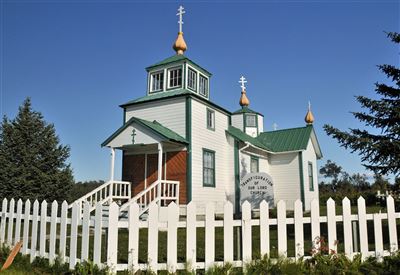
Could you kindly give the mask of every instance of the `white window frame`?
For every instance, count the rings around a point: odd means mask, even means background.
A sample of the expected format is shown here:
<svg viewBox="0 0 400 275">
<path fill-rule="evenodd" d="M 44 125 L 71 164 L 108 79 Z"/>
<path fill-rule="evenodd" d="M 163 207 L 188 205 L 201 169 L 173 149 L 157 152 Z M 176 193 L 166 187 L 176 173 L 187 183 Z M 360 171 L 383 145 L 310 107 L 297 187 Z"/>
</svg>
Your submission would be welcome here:
<svg viewBox="0 0 400 275">
<path fill-rule="evenodd" d="M 202 96 L 208 98 L 209 98 L 209 81 L 208 77 L 205 76 L 201 74 L 199 74 L 198 81 L 199 85 L 198 83 L 198 93 Z M 205 79 L 207 83 L 206 88 L 206 94 L 203 94 L 200 89 L 200 83 L 201 78 L 204 78 Z"/>
<path fill-rule="evenodd" d="M 178 88 L 183 86 L 183 67 L 181 66 L 177 66 L 175 67 L 170 68 L 167 70 L 168 78 L 167 76 L 168 80 L 168 81 L 167 85 L 168 89 L 173 89 Z M 170 76 L 170 72 L 174 70 L 178 70 L 180 69 L 181 71 L 181 84 L 176 86 L 172 86 L 171 88 L 170 84 L 170 80 L 171 80 Z"/>
<path fill-rule="evenodd" d="M 196 92 L 197 91 L 198 83 L 197 84 L 198 80 L 198 72 L 192 68 L 188 66 L 187 69 L 187 85 L 188 89 L 189 89 Z M 194 87 L 190 87 L 189 85 L 190 77 L 190 73 L 193 72 L 195 77 L 194 82 Z"/>
<path fill-rule="evenodd" d="M 245 117 L 245 123 L 246 127 L 251 127 L 256 128 L 257 126 L 257 115 L 253 114 L 246 114 Z M 250 125 L 248 124 L 248 120 L 246 120 L 250 117 L 254 117 L 254 125 Z"/>
<path fill-rule="evenodd" d="M 163 70 L 158 70 L 160 71 L 151 72 L 150 75 L 150 83 L 149 92 L 152 93 L 160 92 L 164 90 L 165 84 L 165 71 Z M 163 74 L 162 80 L 163 78 L 163 84 L 159 87 L 161 88 L 157 90 L 153 90 L 153 76 L 157 74 Z"/>
<path fill-rule="evenodd" d="M 207 108 L 206 115 L 206 123 L 207 129 L 215 131 L 215 111 L 209 108 Z M 211 114 L 211 116 L 209 121 L 209 119 L 209 114 Z M 212 124 L 210 127 L 209 122 L 210 121 L 211 123 Z"/>
</svg>

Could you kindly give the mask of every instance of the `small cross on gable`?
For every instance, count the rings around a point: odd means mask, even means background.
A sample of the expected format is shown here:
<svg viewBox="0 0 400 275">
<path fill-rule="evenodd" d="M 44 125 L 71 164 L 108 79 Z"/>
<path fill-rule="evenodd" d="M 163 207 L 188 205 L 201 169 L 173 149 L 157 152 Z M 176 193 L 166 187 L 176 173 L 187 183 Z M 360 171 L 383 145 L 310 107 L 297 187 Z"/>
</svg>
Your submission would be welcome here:
<svg viewBox="0 0 400 275">
<path fill-rule="evenodd" d="M 132 144 L 135 144 L 135 141 L 136 131 L 134 128 L 132 131 L 131 137 L 132 135 Z"/>
<path fill-rule="evenodd" d="M 241 85 L 242 90 L 245 90 L 246 89 L 245 84 L 246 82 L 247 84 L 247 81 L 245 77 L 243 76 L 242 75 L 239 82 Z"/>
</svg>

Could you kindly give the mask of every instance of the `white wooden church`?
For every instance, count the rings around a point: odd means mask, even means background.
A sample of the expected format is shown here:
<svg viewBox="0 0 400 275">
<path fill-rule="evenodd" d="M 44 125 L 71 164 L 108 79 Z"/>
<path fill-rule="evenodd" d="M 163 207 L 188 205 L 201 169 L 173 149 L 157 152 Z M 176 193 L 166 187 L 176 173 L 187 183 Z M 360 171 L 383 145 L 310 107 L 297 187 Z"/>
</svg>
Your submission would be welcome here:
<svg viewBox="0 0 400 275">
<path fill-rule="evenodd" d="M 124 124 L 101 144 L 111 149 L 111 180 L 108 184 L 115 198 L 125 198 L 128 202 L 134 200 L 143 206 L 143 212 L 151 201 L 156 201 L 164 205 L 173 200 L 183 206 L 193 200 L 200 209 L 208 202 L 215 202 L 216 210 L 221 212 L 224 201 L 231 201 L 237 211 L 241 211 L 239 205 L 241 180 L 249 173 L 267 173 L 273 181 L 273 195 L 275 204 L 280 200 L 286 201 L 288 209 L 293 208 L 294 200 L 301 199 L 306 210 L 310 210 L 310 200 L 318 198 L 317 161 L 323 156 L 312 124 L 314 119 L 309 106 L 305 120 L 306 124 L 295 128 L 268 131 L 264 131 L 264 116 L 259 112 L 252 110 L 247 96 L 244 77 L 240 78 L 241 87 L 240 108 L 233 112 L 213 102 L 210 87 L 211 73 L 183 54 L 187 49 L 182 30 L 182 16 L 184 11 L 181 6 L 178 13 L 179 32 L 173 47 L 176 54 L 146 68 L 147 74 L 147 90 L 144 96 L 127 102 L 121 105 L 124 116 Z M 122 182 L 114 181 L 114 166 L 115 150 L 122 150 Z"/>
</svg>

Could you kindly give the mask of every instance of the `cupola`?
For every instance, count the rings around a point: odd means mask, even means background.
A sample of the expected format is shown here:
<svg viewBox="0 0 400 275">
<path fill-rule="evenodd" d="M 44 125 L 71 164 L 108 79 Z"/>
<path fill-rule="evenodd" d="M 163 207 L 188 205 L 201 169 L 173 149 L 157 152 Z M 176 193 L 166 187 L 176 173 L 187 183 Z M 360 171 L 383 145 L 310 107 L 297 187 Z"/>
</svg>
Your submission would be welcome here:
<svg viewBox="0 0 400 275">
<path fill-rule="evenodd" d="M 241 76 L 239 83 L 241 84 L 241 96 L 239 102 L 241 108 L 233 113 L 231 117 L 232 125 L 233 126 L 241 130 L 247 134 L 253 137 L 257 137 L 263 130 L 263 115 L 250 109 L 249 107 L 250 101 L 247 96 L 246 87 L 245 85 L 247 81 L 244 76 Z"/>
</svg>

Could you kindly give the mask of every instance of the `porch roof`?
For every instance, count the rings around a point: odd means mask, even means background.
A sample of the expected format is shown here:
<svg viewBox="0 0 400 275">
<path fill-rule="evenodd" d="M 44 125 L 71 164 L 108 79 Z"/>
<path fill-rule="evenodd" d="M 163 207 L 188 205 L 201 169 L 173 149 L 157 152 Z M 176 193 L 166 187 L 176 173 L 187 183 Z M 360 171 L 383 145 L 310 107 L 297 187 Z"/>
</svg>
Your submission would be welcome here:
<svg viewBox="0 0 400 275">
<path fill-rule="evenodd" d="M 159 135 L 171 141 L 177 142 L 179 143 L 188 144 L 188 141 L 184 138 L 175 132 L 168 128 L 162 125 L 158 122 L 155 120 L 151 122 L 146 120 L 135 117 L 132 117 L 123 125 L 118 129 L 108 138 L 101 144 L 102 147 L 107 145 L 108 144 L 121 133 L 129 126 L 133 123 L 137 123 L 142 126 Z"/>
</svg>

